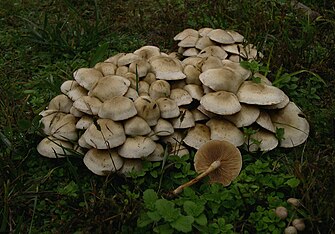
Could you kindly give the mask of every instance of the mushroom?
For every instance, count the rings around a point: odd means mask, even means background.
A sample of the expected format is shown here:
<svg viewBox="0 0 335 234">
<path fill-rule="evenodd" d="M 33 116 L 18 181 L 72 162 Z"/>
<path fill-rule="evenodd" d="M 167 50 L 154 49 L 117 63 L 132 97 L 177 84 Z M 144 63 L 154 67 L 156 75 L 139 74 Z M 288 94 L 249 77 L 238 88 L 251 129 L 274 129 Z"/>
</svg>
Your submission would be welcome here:
<svg viewBox="0 0 335 234">
<path fill-rule="evenodd" d="M 183 79 L 187 76 L 182 72 L 183 68 L 181 63 L 178 59 L 164 56 L 155 56 L 150 59 L 151 69 L 154 74 L 155 74 L 157 79 L 168 80 L 178 80 Z"/>
<path fill-rule="evenodd" d="M 122 96 L 116 96 L 106 101 L 102 104 L 98 114 L 100 118 L 106 118 L 111 119 L 115 121 L 124 120 L 132 117 L 136 115 L 137 111 L 134 104 L 132 100 L 126 97 Z"/>
<path fill-rule="evenodd" d="M 275 112 L 270 113 L 271 119 L 273 123 L 276 128 L 284 128 L 284 139 L 281 139 L 280 144 L 281 147 L 288 148 L 292 147 L 297 146 L 305 142 L 309 134 L 309 124 L 305 117 L 305 116 L 296 104 L 291 101 L 286 107 Z"/>
<path fill-rule="evenodd" d="M 92 147 L 85 155 L 83 159 L 83 161 L 87 168 L 95 174 L 98 175 L 105 176 L 120 169 L 123 165 L 123 158 L 120 157 L 115 150 L 101 150 L 93 148 Z"/>
<path fill-rule="evenodd" d="M 53 137 L 46 137 L 39 143 L 37 147 L 37 151 L 43 156 L 50 158 L 60 158 L 65 157 L 71 154 L 71 149 L 72 151 L 73 147 L 71 143 L 67 141 L 57 139 Z"/>
<path fill-rule="evenodd" d="M 74 72 L 73 75 L 74 79 L 79 83 L 79 85 L 83 87 L 87 90 L 91 90 L 98 80 L 103 77 L 103 74 L 98 70 L 94 68 L 80 68 Z"/>
<path fill-rule="evenodd" d="M 195 178 L 185 184 L 181 185 L 172 192 L 175 195 L 179 194 L 184 188 L 194 184 L 203 178 L 208 175 L 211 183 L 220 183 L 226 186 L 230 185 L 231 181 L 235 179 L 239 175 L 242 165 L 242 159 L 241 154 L 237 147 L 227 141 L 211 140 L 200 147 L 196 153 L 194 157 L 194 166 L 197 173 L 201 173 Z"/>
</svg>

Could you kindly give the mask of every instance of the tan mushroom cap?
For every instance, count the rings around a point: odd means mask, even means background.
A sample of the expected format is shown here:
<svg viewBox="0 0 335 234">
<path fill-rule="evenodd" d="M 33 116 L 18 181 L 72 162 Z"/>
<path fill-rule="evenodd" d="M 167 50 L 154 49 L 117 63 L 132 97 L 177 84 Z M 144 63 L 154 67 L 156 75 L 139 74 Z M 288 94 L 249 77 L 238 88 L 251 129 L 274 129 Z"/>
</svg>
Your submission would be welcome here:
<svg viewBox="0 0 335 234">
<path fill-rule="evenodd" d="M 273 110 L 276 109 L 281 109 L 288 105 L 290 102 L 290 100 L 288 96 L 286 96 L 283 101 L 277 104 L 269 105 L 263 105 L 262 108 L 265 109 Z"/>
<path fill-rule="evenodd" d="M 187 76 L 182 72 L 183 68 L 181 63 L 178 59 L 164 56 L 155 56 L 150 59 L 151 69 L 151 71 L 155 74 L 157 79 L 168 80 L 178 80 L 183 79 Z"/>
<path fill-rule="evenodd" d="M 257 58 L 258 54 L 258 52 L 256 48 L 253 44 L 248 44 L 244 46 L 241 44 L 239 44 L 240 56 L 249 60 L 251 60 Z"/>
<path fill-rule="evenodd" d="M 165 80 L 156 80 L 150 85 L 149 90 L 149 96 L 153 99 L 155 100 L 160 98 L 163 97 L 169 97 L 170 95 L 171 88 L 169 83 Z"/>
<path fill-rule="evenodd" d="M 239 51 L 238 45 L 236 44 L 229 44 L 227 45 L 222 45 L 221 48 L 225 50 L 228 53 L 236 55 L 239 55 L 240 52 Z"/>
<path fill-rule="evenodd" d="M 185 80 L 187 84 L 194 84 L 201 85 L 201 81 L 199 79 L 199 75 L 201 74 L 201 70 L 196 65 L 188 64 L 189 65 L 185 65 L 183 71 L 186 76 L 186 78 Z"/>
<path fill-rule="evenodd" d="M 126 120 L 125 119 L 124 126 L 125 134 L 128 135 L 132 136 L 141 135 L 146 135 L 150 133 L 151 131 L 151 129 L 147 122 L 142 118 L 138 116 L 135 116 L 131 118 Z"/>
<path fill-rule="evenodd" d="M 271 132 L 276 133 L 276 129 L 273 123 L 272 122 L 270 115 L 265 111 L 263 110 L 261 110 L 259 116 L 256 120 L 256 123 L 263 128 Z"/>
<path fill-rule="evenodd" d="M 187 145 L 196 149 L 198 149 L 205 143 L 209 141 L 210 141 L 210 130 L 206 125 L 198 123 L 196 123 L 194 127 L 190 128 L 186 136 L 183 140 L 183 142 Z"/>
<path fill-rule="evenodd" d="M 124 95 L 124 96 L 128 98 L 134 102 L 139 96 L 138 91 L 137 93 L 136 89 L 129 87 L 127 91 Z"/>
<path fill-rule="evenodd" d="M 194 119 L 196 122 L 206 120 L 208 119 L 208 116 L 201 112 L 200 110 L 196 109 L 191 109 L 192 114 L 194 118 Z"/>
<path fill-rule="evenodd" d="M 222 67 L 223 68 L 209 69 L 204 72 L 200 74 L 199 78 L 202 83 L 207 86 L 216 91 L 226 91 L 234 93 L 237 93 L 237 91 L 244 80 L 235 71 Z"/>
<path fill-rule="evenodd" d="M 112 98 L 116 96 L 122 96 L 127 92 L 128 88 L 130 85 L 130 81 L 127 79 L 121 76 L 113 75 L 109 75 L 111 76 L 106 76 L 99 79 L 99 80 L 94 87 L 90 90 L 88 94 L 89 96 L 93 96 L 98 98 L 102 101 L 105 101 Z"/>
<path fill-rule="evenodd" d="M 156 147 L 154 151 L 148 156 L 144 158 L 144 160 L 151 161 L 163 161 L 164 157 L 164 148 L 161 144 L 157 143 L 156 142 Z"/>
<path fill-rule="evenodd" d="M 216 91 L 218 92 L 210 93 L 206 94 L 201 98 L 200 103 L 206 110 L 220 115 L 231 115 L 236 113 L 241 110 L 241 106 L 240 103 L 237 98 L 236 95 L 230 92 L 222 91 Z"/>
<path fill-rule="evenodd" d="M 118 61 L 117 62 L 117 66 L 123 66 L 128 65 L 132 63 L 141 59 L 141 57 L 140 56 L 133 53 L 127 53 L 119 57 Z"/>
<path fill-rule="evenodd" d="M 181 157 L 185 155 L 189 155 L 190 154 L 188 149 L 183 145 L 178 143 L 172 143 L 171 146 L 171 148 L 169 152 L 169 155 L 173 155 Z"/>
<path fill-rule="evenodd" d="M 224 116 L 224 118 L 235 124 L 238 128 L 249 126 L 256 121 L 259 117 L 260 113 L 260 109 L 256 106 L 245 104 L 242 103 L 241 106 L 241 110 L 238 112 L 232 115 L 228 115 Z"/>
<path fill-rule="evenodd" d="M 242 43 L 244 40 L 244 36 L 233 30 L 225 30 L 228 34 L 232 36 L 232 37 L 236 44 L 237 43 Z"/>
<path fill-rule="evenodd" d="M 161 55 L 160 54 L 160 49 L 158 47 L 154 46 L 147 45 L 140 48 L 135 51 L 134 52 L 134 53 L 142 58 L 147 60 L 151 58 L 152 57 Z"/>
<path fill-rule="evenodd" d="M 62 140 L 70 141 L 74 141 L 78 140 L 78 133 L 76 127 L 76 121 L 77 123 L 76 117 L 71 114 L 68 114 L 64 116 L 52 126 L 51 130 L 51 134 L 56 138 Z"/>
<path fill-rule="evenodd" d="M 200 69 L 202 64 L 203 58 L 197 57 L 188 57 L 184 59 L 183 59 L 181 63 L 182 63 L 183 67 L 185 67 L 187 65 L 192 65 Z"/>
<path fill-rule="evenodd" d="M 84 137 L 85 136 L 81 135 L 78 140 L 78 145 L 83 148 L 89 149 L 93 148 L 93 146 L 88 144 L 84 138 Z"/>
<path fill-rule="evenodd" d="M 118 59 L 126 54 L 127 53 L 125 53 L 121 52 L 123 53 L 118 53 L 114 55 L 111 57 L 110 57 L 103 62 L 105 62 L 114 63 L 112 64 L 118 65 Z"/>
<path fill-rule="evenodd" d="M 60 88 L 60 89 L 63 94 L 67 95 L 68 92 L 73 89 L 77 87 L 81 87 L 78 83 L 77 81 L 73 80 L 68 80 L 64 82 L 63 82 Z"/>
<path fill-rule="evenodd" d="M 154 126 L 156 125 L 158 120 L 160 117 L 160 110 L 156 101 L 151 98 L 148 96 L 141 96 L 135 100 L 134 104 L 137 111 L 137 115 L 143 118 L 149 125 L 150 126 Z"/>
<path fill-rule="evenodd" d="M 193 99 L 192 98 L 190 94 L 185 90 L 180 88 L 174 88 L 176 89 L 172 89 L 170 93 L 170 98 L 176 102 L 177 106 L 187 105 L 191 103 Z"/>
<path fill-rule="evenodd" d="M 127 66 L 119 66 L 116 71 L 115 75 L 121 76 L 125 76 L 125 73 L 126 75 L 129 71 L 129 67 Z"/>
<path fill-rule="evenodd" d="M 226 31 L 222 29 L 214 29 L 208 33 L 207 36 L 212 40 L 219 43 L 224 44 L 231 44 L 235 43 L 235 41 L 233 37 Z"/>
<path fill-rule="evenodd" d="M 237 128 L 234 124 L 226 120 L 222 119 L 211 119 L 205 124 L 210 128 L 211 138 L 213 140 L 223 140 L 227 141 L 236 146 L 241 146 L 244 142 L 244 136 L 242 131 Z"/>
<path fill-rule="evenodd" d="M 198 30 L 199 35 L 203 37 L 207 35 L 207 34 L 213 30 L 213 28 L 205 27 Z"/>
<path fill-rule="evenodd" d="M 141 59 L 133 62 L 129 65 L 129 72 L 131 72 L 138 75 L 138 77 L 145 77 L 147 74 L 150 68 L 150 66 L 149 62 L 145 59 Z"/>
<path fill-rule="evenodd" d="M 213 56 L 218 58 L 222 60 L 228 57 L 228 55 L 226 51 L 219 46 L 213 45 L 211 46 L 209 46 L 203 49 L 199 52 L 198 57 L 206 58 L 207 57 Z"/>
<path fill-rule="evenodd" d="M 73 104 L 73 101 L 66 96 L 67 95 L 61 94 L 56 96 L 49 102 L 48 109 L 51 110 L 57 110 L 65 113 L 69 113 L 71 108 Z"/>
<path fill-rule="evenodd" d="M 184 86 L 183 89 L 186 90 L 193 99 L 200 101 L 204 94 L 204 92 L 202 86 L 194 84 L 188 84 Z"/>
<path fill-rule="evenodd" d="M 260 105 L 270 105 L 277 104 L 285 100 L 286 96 L 286 95 L 283 91 L 278 88 L 274 86 L 267 85 L 262 83 L 256 83 L 252 81 L 244 81 L 241 85 L 237 93 L 237 97 L 241 103 Z"/>
<path fill-rule="evenodd" d="M 210 182 L 213 183 L 220 183 L 226 186 L 230 185 L 231 181 L 235 179 L 239 174 L 241 170 L 242 166 L 242 157 L 240 151 L 232 144 L 226 141 L 212 140 L 202 146 L 197 152 L 194 157 L 194 163 L 195 169 L 197 173 L 201 173 L 208 169 L 211 164 L 215 161 L 220 161 L 220 166 L 215 170 L 209 174 Z"/>
<path fill-rule="evenodd" d="M 95 174 L 98 175 L 102 176 L 106 176 L 113 172 L 115 172 L 119 170 L 123 165 L 123 158 L 120 157 L 115 150 L 104 150 L 92 148 L 85 155 L 83 159 L 83 161 L 87 168 Z"/>
<path fill-rule="evenodd" d="M 139 159 L 130 159 L 124 158 L 124 162 L 122 167 L 118 172 L 118 173 L 127 177 L 132 175 L 132 173 L 136 173 L 141 172 L 141 171 L 143 167 L 143 160 Z"/>
<path fill-rule="evenodd" d="M 156 143 L 151 139 L 148 137 L 140 136 L 137 136 L 133 137 L 128 137 L 122 146 L 119 147 L 118 151 L 119 155 L 125 158 L 144 158 L 153 153 L 156 147 Z"/>
<path fill-rule="evenodd" d="M 83 87 L 87 90 L 91 90 L 91 89 L 99 79 L 103 77 L 103 75 L 101 72 L 94 68 L 80 68 L 74 72 L 73 75 L 74 79 Z"/>
<path fill-rule="evenodd" d="M 178 44 L 179 47 L 188 48 L 193 47 L 193 48 L 195 47 L 199 37 L 197 36 L 199 35 L 195 36 L 190 35 L 181 40 Z"/>
<path fill-rule="evenodd" d="M 220 59 L 214 56 L 208 56 L 210 57 L 203 58 L 203 59 L 200 66 L 201 66 L 201 71 L 204 72 L 209 69 L 219 68 L 223 67 L 222 59 Z"/>
<path fill-rule="evenodd" d="M 93 122 L 93 117 L 88 115 L 85 115 L 83 116 L 78 120 L 76 124 L 76 128 L 79 129 L 83 130 L 89 128 L 89 127 Z"/>
<path fill-rule="evenodd" d="M 177 41 L 180 41 L 184 39 L 188 36 L 191 36 L 198 37 L 199 34 L 197 30 L 190 28 L 188 28 L 184 30 L 176 35 L 173 39 Z"/>
<path fill-rule="evenodd" d="M 236 77 L 238 77 L 243 80 L 246 80 L 251 77 L 252 74 L 251 71 L 242 67 L 239 62 L 233 62 L 230 60 L 222 60 L 223 67 L 226 69 L 230 69 L 232 71 L 236 74 Z"/>
<path fill-rule="evenodd" d="M 207 47 L 210 46 L 216 45 L 214 44 L 216 43 L 211 40 L 210 39 L 208 36 L 202 36 L 204 37 L 200 37 L 196 43 L 195 47 L 200 50 L 202 50 Z"/>
<path fill-rule="evenodd" d="M 246 146 L 249 143 L 248 149 L 250 152 L 254 152 L 258 150 L 263 151 L 269 151 L 277 147 L 278 145 L 278 140 L 274 134 L 268 131 L 263 129 L 259 129 L 256 133 L 251 135 L 250 138 L 256 140 L 260 144 L 254 143 L 249 139 L 249 141 L 248 143 L 248 139 L 245 139 Z"/>
<path fill-rule="evenodd" d="M 87 96 L 88 95 L 88 91 L 84 88 L 81 86 L 79 86 L 74 88 L 69 91 L 68 90 L 67 96 L 73 101 L 75 101 L 84 96 Z"/>
<path fill-rule="evenodd" d="M 179 107 L 178 107 L 176 102 L 173 100 L 169 98 L 160 98 L 156 100 L 156 101 L 159 108 L 161 117 L 166 119 L 178 117 L 180 112 L 179 111 Z"/>
<path fill-rule="evenodd" d="M 156 126 L 155 124 L 153 131 L 154 130 L 155 135 L 160 136 L 168 136 L 174 133 L 174 129 L 172 123 L 170 121 L 160 118 L 157 122 Z"/>
<path fill-rule="evenodd" d="M 66 114 L 57 110 L 45 110 L 38 114 L 42 116 L 40 123 L 42 123 L 43 127 L 43 132 L 47 135 L 51 135 L 51 130 L 54 125 L 61 119 L 66 115 Z"/>
<path fill-rule="evenodd" d="M 70 114 L 72 114 L 74 116 L 79 118 L 85 115 L 85 114 L 86 113 L 82 112 L 75 107 L 73 105 L 70 109 Z"/>
<path fill-rule="evenodd" d="M 191 48 L 187 48 L 185 51 L 184 50 L 182 54 L 184 57 L 197 56 L 199 52 L 199 50 L 193 47 L 189 47 Z"/>
<path fill-rule="evenodd" d="M 294 103 L 290 102 L 287 106 L 282 109 L 270 113 L 271 119 L 276 128 L 284 128 L 284 139 L 280 143 L 280 147 L 288 148 L 297 146 L 305 142 L 308 137 L 309 133 L 309 124 L 300 108 Z"/>
<path fill-rule="evenodd" d="M 90 96 L 83 96 L 75 101 L 73 104 L 74 107 L 80 111 L 90 115 L 97 115 L 102 105 L 102 103 L 98 98 Z"/>
<path fill-rule="evenodd" d="M 128 98 L 123 96 L 116 96 L 104 102 L 101 106 L 99 113 L 98 112 L 99 117 L 104 118 L 113 119 L 111 120 L 117 121 L 124 120 L 132 117 L 136 115 L 137 111 L 135 107 L 134 102 Z"/>
<path fill-rule="evenodd" d="M 62 158 L 71 155 L 71 151 L 73 148 L 72 144 L 70 142 L 57 139 L 53 137 L 46 137 L 38 144 L 37 149 L 40 155 L 50 158 Z"/>
<path fill-rule="evenodd" d="M 190 128 L 194 126 L 195 126 L 195 121 L 192 112 L 189 110 L 184 108 L 180 108 L 180 114 L 178 118 L 175 118 L 171 120 L 172 124 L 175 129 L 181 129 Z"/>
<path fill-rule="evenodd" d="M 98 119 L 96 123 L 91 124 L 89 128 L 85 131 L 83 135 L 84 139 L 87 143 L 95 148 L 100 149 L 110 149 L 119 146 L 125 142 L 126 138 L 126 137 L 122 124 L 114 121 L 110 119 Z"/>
<path fill-rule="evenodd" d="M 100 62 L 96 64 L 95 64 L 94 68 L 101 72 L 104 75 L 102 76 L 114 75 L 116 72 L 117 66 L 114 64 L 110 62 Z"/>
</svg>

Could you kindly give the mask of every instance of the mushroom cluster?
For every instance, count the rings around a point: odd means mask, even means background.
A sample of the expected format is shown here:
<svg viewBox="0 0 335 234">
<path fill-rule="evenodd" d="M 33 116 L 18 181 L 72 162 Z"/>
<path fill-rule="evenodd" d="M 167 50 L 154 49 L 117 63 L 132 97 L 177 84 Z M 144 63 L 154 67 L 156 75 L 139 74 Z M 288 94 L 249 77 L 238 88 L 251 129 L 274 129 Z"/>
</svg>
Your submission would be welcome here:
<svg viewBox="0 0 335 234">
<path fill-rule="evenodd" d="M 179 46 L 178 52 L 167 54 L 155 46 L 144 46 L 131 53 L 119 53 L 90 68 L 80 68 L 73 73 L 73 80 L 65 81 L 60 88 L 62 93 L 51 100 L 46 110 L 41 112 L 43 129 L 47 137 L 42 140 L 36 148 L 41 155 L 52 158 L 63 157 L 77 151 L 84 154 L 84 163 L 94 174 L 103 175 L 116 171 L 125 174 L 134 169 L 140 169 L 143 160 L 158 161 L 163 160 L 164 147 L 169 144 L 170 154 L 179 155 L 188 154 L 188 148 L 199 149 L 203 144 L 211 140 L 225 140 L 236 146 L 242 146 L 249 142 L 242 130 L 245 126 L 256 130 L 252 137 L 259 143 L 248 145 L 250 151 L 268 151 L 278 147 L 293 147 L 303 143 L 308 138 L 309 126 L 300 109 L 291 101 L 285 93 L 275 86 L 265 77 L 258 73 L 261 82 L 252 81 L 252 73 L 240 65 L 239 61 L 256 59 L 260 54 L 252 44 L 247 44 L 241 34 L 231 30 L 203 28 L 199 30 L 187 29 L 174 36 Z M 284 129 L 284 136 L 279 142 L 275 135 L 278 128 Z"/>
</svg>

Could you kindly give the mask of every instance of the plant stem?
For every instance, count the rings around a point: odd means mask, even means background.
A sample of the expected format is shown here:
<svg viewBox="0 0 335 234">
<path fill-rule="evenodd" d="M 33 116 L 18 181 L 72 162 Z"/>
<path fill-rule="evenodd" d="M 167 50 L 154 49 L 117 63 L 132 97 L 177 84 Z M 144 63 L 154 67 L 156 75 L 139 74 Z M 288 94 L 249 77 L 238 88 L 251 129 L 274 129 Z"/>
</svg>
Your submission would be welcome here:
<svg viewBox="0 0 335 234">
<path fill-rule="evenodd" d="M 215 170 L 221 165 L 221 161 L 214 161 L 205 171 L 200 174 L 195 178 L 181 185 L 173 191 L 173 194 L 176 195 L 180 193 L 183 189 L 192 185 L 196 183 L 204 177 L 206 176 Z"/>
</svg>

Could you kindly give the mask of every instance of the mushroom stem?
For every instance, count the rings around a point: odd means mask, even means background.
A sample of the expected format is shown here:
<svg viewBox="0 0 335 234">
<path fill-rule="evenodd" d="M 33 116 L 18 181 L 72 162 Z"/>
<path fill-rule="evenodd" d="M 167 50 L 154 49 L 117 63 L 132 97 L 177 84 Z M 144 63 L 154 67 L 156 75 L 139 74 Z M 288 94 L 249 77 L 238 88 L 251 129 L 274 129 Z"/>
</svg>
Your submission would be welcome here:
<svg viewBox="0 0 335 234">
<path fill-rule="evenodd" d="M 215 161 L 203 172 L 193 179 L 181 185 L 172 192 L 175 195 L 179 194 L 183 189 L 192 185 L 196 183 L 204 177 L 206 176 L 215 170 L 221 165 L 221 161 L 217 161 L 219 160 Z"/>
</svg>

